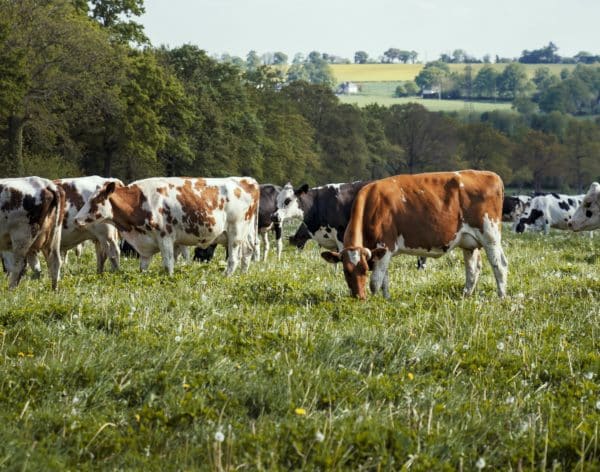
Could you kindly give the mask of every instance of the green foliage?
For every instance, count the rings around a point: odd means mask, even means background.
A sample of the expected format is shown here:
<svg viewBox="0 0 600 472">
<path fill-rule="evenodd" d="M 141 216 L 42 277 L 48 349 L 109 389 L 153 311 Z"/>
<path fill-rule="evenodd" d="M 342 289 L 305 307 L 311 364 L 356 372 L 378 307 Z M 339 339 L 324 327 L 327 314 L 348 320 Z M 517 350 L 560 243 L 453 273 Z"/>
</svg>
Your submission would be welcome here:
<svg viewBox="0 0 600 472">
<path fill-rule="evenodd" d="M 343 276 L 323 262 L 312 242 L 302 253 L 288 246 L 280 264 L 253 264 L 248 274 L 223 277 L 223 251 L 209 264 L 178 264 L 173 278 L 167 278 L 156 259 L 147 273 L 139 274 L 136 261 L 124 259 L 121 272 L 95 275 L 93 249 L 87 246 L 81 259 L 69 258 L 58 293 L 48 293 L 48 281 L 25 278 L 20 286 L 0 297 L 0 461 L 7 470 L 178 469 L 359 470 L 363 469 L 474 470 L 485 461 L 485 469 L 593 469 L 600 467 L 598 452 L 600 349 L 598 337 L 600 278 L 597 238 L 566 232 L 516 235 L 505 230 L 503 245 L 511 266 L 507 299 L 497 300 L 492 273 L 484 256 L 482 277 L 473 298 L 463 298 L 464 268 L 459 253 L 430 261 L 426 272 L 416 272 L 413 257 L 397 256 L 390 265 L 391 301 L 374 296 L 362 303 L 349 298 Z"/>
</svg>

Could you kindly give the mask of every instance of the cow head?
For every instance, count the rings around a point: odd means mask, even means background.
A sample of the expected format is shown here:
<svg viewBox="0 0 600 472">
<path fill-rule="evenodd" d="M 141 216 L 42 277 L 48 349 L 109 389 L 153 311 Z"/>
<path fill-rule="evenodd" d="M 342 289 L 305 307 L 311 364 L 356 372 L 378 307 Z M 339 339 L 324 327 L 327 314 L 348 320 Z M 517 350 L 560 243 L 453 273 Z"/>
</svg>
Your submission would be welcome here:
<svg viewBox="0 0 600 472">
<path fill-rule="evenodd" d="M 600 228 L 600 183 L 595 182 L 592 183 L 588 192 L 585 196 L 581 204 L 576 210 L 568 224 L 569 228 L 575 231 L 591 230 Z"/>
<path fill-rule="evenodd" d="M 298 189 L 294 190 L 292 185 L 288 182 L 277 196 L 277 209 L 273 214 L 271 218 L 273 222 L 280 223 L 285 220 L 296 217 L 303 218 L 304 216 L 304 211 L 302 205 L 302 196 L 308 192 L 309 188 L 307 184 L 305 184 Z"/>
<path fill-rule="evenodd" d="M 340 252 L 326 251 L 320 254 L 327 262 L 334 263 L 342 262 L 344 274 L 347 283 L 352 295 L 361 300 L 366 300 L 366 295 L 367 275 L 370 267 L 370 263 L 383 257 L 388 250 L 385 248 L 379 248 L 371 250 L 363 247 L 349 247 L 344 249 Z"/>
<path fill-rule="evenodd" d="M 112 206 L 109 199 L 110 195 L 114 192 L 116 188 L 122 186 L 119 182 L 111 181 L 106 183 L 93 194 L 90 197 L 84 205 L 79 211 L 75 217 L 75 222 L 77 226 L 84 227 L 90 224 L 112 219 Z"/>
</svg>

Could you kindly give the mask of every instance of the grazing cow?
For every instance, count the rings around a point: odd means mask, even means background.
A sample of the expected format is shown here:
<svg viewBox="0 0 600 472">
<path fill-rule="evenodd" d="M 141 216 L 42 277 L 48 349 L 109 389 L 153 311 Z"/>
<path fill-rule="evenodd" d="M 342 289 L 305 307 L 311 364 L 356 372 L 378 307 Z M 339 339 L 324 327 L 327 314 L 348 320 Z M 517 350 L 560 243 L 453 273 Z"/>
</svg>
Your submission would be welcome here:
<svg viewBox="0 0 600 472">
<path fill-rule="evenodd" d="M 306 244 L 311 238 L 311 234 L 303 221 L 293 235 L 289 237 L 289 243 L 299 249 L 303 249 Z"/>
<path fill-rule="evenodd" d="M 331 250 L 342 250 L 344 234 L 349 220 L 354 199 L 361 188 L 370 182 L 368 181 L 356 181 L 351 183 L 330 184 L 320 187 L 310 188 L 305 184 L 295 191 L 290 183 L 286 184 L 277 197 L 277 211 L 272 215 L 273 220 L 280 223 L 285 220 L 295 217 L 301 217 L 310 238 L 316 241 L 319 246 Z M 299 241 L 306 236 L 306 231 L 300 227 L 293 239 Z M 419 257 L 417 267 L 421 269 L 425 268 L 425 258 Z"/>
<path fill-rule="evenodd" d="M 60 250 L 61 228 L 64 211 L 64 191 L 51 181 L 38 177 L 0 179 L 0 251 L 4 252 L 4 261 L 10 274 L 9 287 L 13 288 L 17 286 L 26 268 L 26 263 L 35 264 L 37 251 L 42 251 L 48 264 L 53 289 L 57 288 L 60 272 L 61 263 Z"/>
<path fill-rule="evenodd" d="M 391 257 L 401 253 L 431 257 L 438 257 L 457 247 L 463 249 L 466 273 L 465 295 L 470 295 L 474 290 L 481 268 L 481 257 L 478 249 L 483 247 L 493 268 L 499 297 L 505 296 L 508 264 L 501 246 L 501 231 L 503 184 L 499 176 L 491 172 L 466 170 L 459 172 L 444 172 L 394 176 L 372 182 L 360 190 L 353 205 L 351 217 L 344 238 L 344 247 L 340 252 L 325 251 L 321 256 L 330 263 L 342 262 L 346 281 L 353 295 L 361 299 L 366 299 L 365 288 L 368 270 L 373 271 L 370 283 L 371 290 L 374 294 L 381 288 L 385 297 L 389 298 L 389 282 L 388 267 Z"/>
<path fill-rule="evenodd" d="M 309 188 L 306 183 L 298 189 L 294 190 L 290 182 L 286 184 L 277 197 L 277 209 L 272 216 L 272 220 L 280 224 L 285 220 L 295 217 L 302 218 L 310 236 L 320 246 L 331 250 L 342 249 L 344 233 L 348 223 L 353 202 L 357 192 L 369 181 L 357 181 L 351 183 L 329 184 L 321 187 Z"/>
<path fill-rule="evenodd" d="M 64 259 L 66 252 L 87 240 L 92 240 L 95 246 L 97 266 L 97 273 L 103 273 L 105 260 L 109 258 L 113 270 L 118 270 L 120 253 L 118 241 L 118 233 L 115 227 L 107 222 L 95 222 L 84 227 L 79 226 L 75 222 L 76 215 L 90 197 L 99 189 L 108 182 L 115 182 L 122 186 L 121 180 L 96 176 L 88 176 L 86 177 L 59 179 L 54 182 L 64 190 L 66 199 L 65 214 L 63 221 L 61 241 L 61 253 Z"/>
<path fill-rule="evenodd" d="M 515 228 L 516 233 L 523 233 L 526 229 L 530 228 L 535 231 L 543 231 L 547 235 L 551 227 L 558 229 L 569 229 L 568 223 L 583 199 L 584 195 L 571 196 L 554 193 L 550 193 L 533 197 L 526 211 L 518 221 Z"/>
<path fill-rule="evenodd" d="M 259 196 L 258 182 L 249 177 L 207 178 L 191 178 L 167 177 L 138 180 L 125 187 L 114 182 L 107 183 L 92 196 L 76 216 L 77 225 L 85 226 L 94 222 L 108 221 L 115 225 L 124 239 L 128 241 L 140 255 L 140 270 L 146 270 L 154 254 L 160 251 L 163 259 L 163 264 L 169 275 L 173 274 L 177 246 L 197 245 L 206 247 L 214 243 L 228 244 L 229 256 L 226 274 L 231 276 L 241 261 L 242 270 L 246 270 L 256 245 Z"/>
<path fill-rule="evenodd" d="M 503 201 L 502 214 L 502 222 L 515 222 L 527 209 L 532 198 L 532 197 L 524 195 L 518 195 L 516 196 L 505 196 Z"/>
<path fill-rule="evenodd" d="M 277 257 L 280 261 L 283 246 L 282 241 L 282 232 L 281 225 L 272 221 L 271 216 L 273 212 L 277 210 L 276 203 L 277 194 L 281 191 L 281 187 L 270 184 L 260 184 L 260 198 L 258 224 L 258 232 L 264 243 L 264 247 L 263 260 L 266 261 L 270 246 L 268 236 L 270 230 L 274 230 L 277 247 Z M 198 260 L 202 262 L 209 262 L 214 257 L 214 253 L 216 248 L 216 244 L 205 248 L 197 247 L 194 251 L 194 260 Z M 257 250 L 255 253 L 255 260 L 260 259 L 260 244 L 257 244 Z"/>
<path fill-rule="evenodd" d="M 591 230 L 600 229 L 600 183 L 596 182 L 593 182 L 590 187 L 582 202 L 573 214 L 567 226 L 574 231 Z"/>
</svg>

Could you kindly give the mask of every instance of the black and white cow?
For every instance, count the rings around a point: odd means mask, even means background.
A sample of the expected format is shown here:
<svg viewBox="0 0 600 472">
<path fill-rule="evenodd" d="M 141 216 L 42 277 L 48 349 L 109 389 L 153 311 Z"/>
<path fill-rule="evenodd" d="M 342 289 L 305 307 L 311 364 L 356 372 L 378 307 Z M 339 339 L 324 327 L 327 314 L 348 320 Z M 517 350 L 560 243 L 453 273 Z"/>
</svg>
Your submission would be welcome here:
<svg viewBox="0 0 600 472">
<path fill-rule="evenodd" d="M 257 248 L 255 255 L 255 260 L 260 258 L 260 242 L 261 238 L 264 247 L 263 256 L 263 260 L 267 259 L 268 254 L 270 247 L 268 236 L 269 231 L 274 231 L 277 248 L 277 259 L 280 260 L 283 246 L 282 241 L 282 232 L 281 225 L 272 221 L 271 216 L 277 208 L 277 196 L 282 187 L 271 184 L 260 184 L 260 201 L 259 206 L 258 229 L 259 236 Z M 193 259 L 202 262 L 209 262 L 214 257 L 214 253 L 216 248 L 216 244 L 205 248 L 199 247 L 195 247 Z"/>
<path fill-rule="evenodd" d="M 290 182 L 286 184 L 277 197 L 277 208 L 272 217 L 273 221 L 280 224 L 284 221 L 296 217 L 302 218 L 310 236 L 320 246 L 330 250 L 342 250 L 344 233 L 350 217 L 352 205 L 356 195 L 361 188 L 370 181 L 356 181 L 349 183 L 328 184 L 323 186 L 311 188 L 306 184 L 295 190 Z"/>
<path fill-rule="evenodd" d="M 345 230 L 349 220 L 355 197 L 360 189 L 371 181 L 356 181 L 349 183 L 339 183 L 310 188 L 305 184 L 295 191 L 291 183 L 287 183 L 277 197 L 277 211 L 272 215 L 273 220 L 280 223 L 285 220 L 296 217 L 302 218 L 306 230 L 301 226 L 296 233 L 290 240 L 294 244 L 304 246 L 306 234 L 320 246 L 329 250 L 338 251 L 342 249 Z M 418 257 L 417 269 L 425 269 L 426 257 Z"/>
<path fill-rule="evenodd" d="M 578 231 L 600 229 L 600 183 L 596 182 L 593 182 L 590 187 L 582 202 L 573 215 L 568 225 L 571 230 Z"/>
<path fill-rule="evenodd" d="M 514 222 L 523 215 L 527 209 L 533 197 L 525 195 L 509 196 L 505 195 L 503 200 L 502 217 L 502 222 Z"/>
<path fill-rule="evenodd" d="M 563 229 L 569 229 L 568 223 L 585 196 L 583 195 L 575 195 L 575 196 L 553 193 L 533 197 L 526 211 L 518 221 L 515 228 L 516 233 L 523 233 L 527 228 L 536 231 L 544 231 L 545 235 L 549 233 L 550 228 Z"/>
</svg>

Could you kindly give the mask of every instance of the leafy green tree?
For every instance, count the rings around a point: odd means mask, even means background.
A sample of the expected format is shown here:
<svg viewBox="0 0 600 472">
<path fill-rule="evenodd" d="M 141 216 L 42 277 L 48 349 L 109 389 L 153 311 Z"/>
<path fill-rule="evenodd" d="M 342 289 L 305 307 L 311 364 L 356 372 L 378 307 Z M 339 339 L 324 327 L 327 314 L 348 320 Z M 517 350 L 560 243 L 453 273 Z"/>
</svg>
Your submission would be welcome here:
<svg viewBox="0 0 600 472">
<path fill-rule="evenodd" d="M 459 152 L 462 158 L 470 168 L 482 170 L 490 170 L 499 174 L 505 182 L 509 182 L 512 176 L 512 171 L 510 165 L 510 159 L 512 155 L 512 145 L 510 140 L 487 123 L 473 123 L 466 125 L 459 129 L 459 137 L 460 141 Z"/>
<path fill-rule="evenodd" d="M 498 72 L 490 65 L 486 64 L 477 73 L 473 82 L 473 90 L 475 95 L 480 98 L 491 99 L 497 97 L 497 90 Z"/>
<path fill-rule="evenodd" d="M 144 33 L 142 25 L 132 20 L 132 17 L 139 17 L 145 13 L 144 0 L 72 0 L 77 9 L 86 13 L 110 32 L 113 39 L 119 42 L 124 43 L 132 42 L 138 44 L 147 44 L 149 41 Z"/>
<path fill-rule="evenodd" d="M 246 59 L 246 70 L 249 71 L 254 71 L 259 67 L 262 65 L 261 59 L 260 58 L 258 54 L 255 50 L 252 50 L 248 52 Z"/>
<path fill-rule="evenodd" d="M 569 174 L 569 179 L 573 184 L 577 192 L 585 192 L 591 182 L 598 178 L 600 174 L 600 160 L 598 157 L 600 154 L 600 125 L 594 122 L 571 119 L 569 121 L 564 144 L 568 151 L 566 154 L 567 163 L 566 168 Z"/>
<path fill-rule="evenodd" d="M 9 28 L 5 30 L 4 41 L 1 48 L 4 54 L 16 60 L 12 78 L 19 77 L 23 82 L 14 86 L 10 95 L 10 108 L 2 112 L 8 123 L 10 154 L 14 173 L 20 175 L 24 172 L 23 151 L 23 136 L 25 129 L 31 132 L 40 131 L 47 137 L 55 136 L 45 141 L 51 143 L 59 139 L 66 143 L 70 141 L 68 116 L 73 107 L 85 113 L 94 113 L 94 108 L 84 109 L 82 104 L 92 104 L 93 98 L 107 88 L 115 76 L 120 77 L 118 53 L 109 43 L 107 35 L 98 28 L 93 27 L 88 18 L 76 12 L 71 2 L 66 0 L 58 0 L 46 3 L 33 0 L 24 0 L 17 2 L 0 2 L 0 18 L 4 18 Z"/>
<path fill-rule="evenodd" d="M 520 58 L 519 57 L 519 62 L 524 63 L 536 64 L 551 63 L 559 63 L 561 58 L 556 52 L 558 48 L 553 42 L 549 42 L 548 46 L 532 51 L 524 50 Z"/>
<path fill-rule="evenodd" d="M 385 59 L 385 62 L 392 63 L 395 61 L 393 60 L 399 59 L 400 51 L 398 48 L 390 48 L 384 52 L 383 55 Z"/>
<path fill-rule="evenodd" d="M 422 89 L 420 90 L 429 89 L 436 90 L 438 94 L 438 98 L 442 98 L 445 84 L 450 75 L 450 71 L 448 66 L 440 61 L 436 61 L 427 64 L 419 73 L 415 79 L 416 84 Z"/>
<path fill-rule="evenodd" d="M 404 162 L 398 163 L 398 167 L 392 170 L 394 174 L 405 173 L 414 173 L 432 170 L 445 170 L 455 168 L 457 163 L 455 150 L 457 143 L 455 126 L 452 120 L 440 114 L 427 111 L 423 106 L 413 103 L 403 105 L 393 105 L 385 122 L 386 135 L 391 144 L 401 147 L 404 151 Z"/>
<path fill-rule="evenodd" d="M 503 71 L 498 77 L 497 82 L 498 86 L 498 90 L 500 97 L 513 100 L 521 95 L 525 94 L 531 90 L 530 82 L 525 69 L 523 65 L 518 63 L 512 63 L 507 65 Z"/>
<path fill-rule="evenodd" d="M 273 64 L 276 65 L 283 65 L 287 64 L 288 58 L 288 57 L 285 53 L 281 52 L 275 52 L 273 56 Z"/>
<path fill-rule="evenodd" d="M 368 53 L 364 51 L 356 51 L 354 57 L 354 62 L 358 64 L 364 64 L 368 62 L 369 56 L 368 58 Z"/>
<path fill-rule="evenodd" d="M 385 123 L 389 114 L 389 108 L 376 104 L 372 104 L 362 108 L 362 120 L 364 124 L 365 137 L 368 153 L 368 158 L 367 167 L 368 173 L 367 177 L 371 179 L 377 179 L 386 177 L 395 174 L 397 169 L 400 169 L 405 161 L 404 151 L 401 146 L 393 144 L 388 140 L 385 130 Z"/>
<path fill-rule="evenodd" d="M 555 135 L 553 135 L 534 130 L 529 130 L 517 145 L 513 156 L 517 166 L 526 168 L 531 176 L 531 182 L 535 191 L 542 191 L 544 185 L 551 186 L 557 182 L 554 180 L 564 174 L 564 161 L 560 158 L 563 156 L 564 150 Z"/>
</svg>

